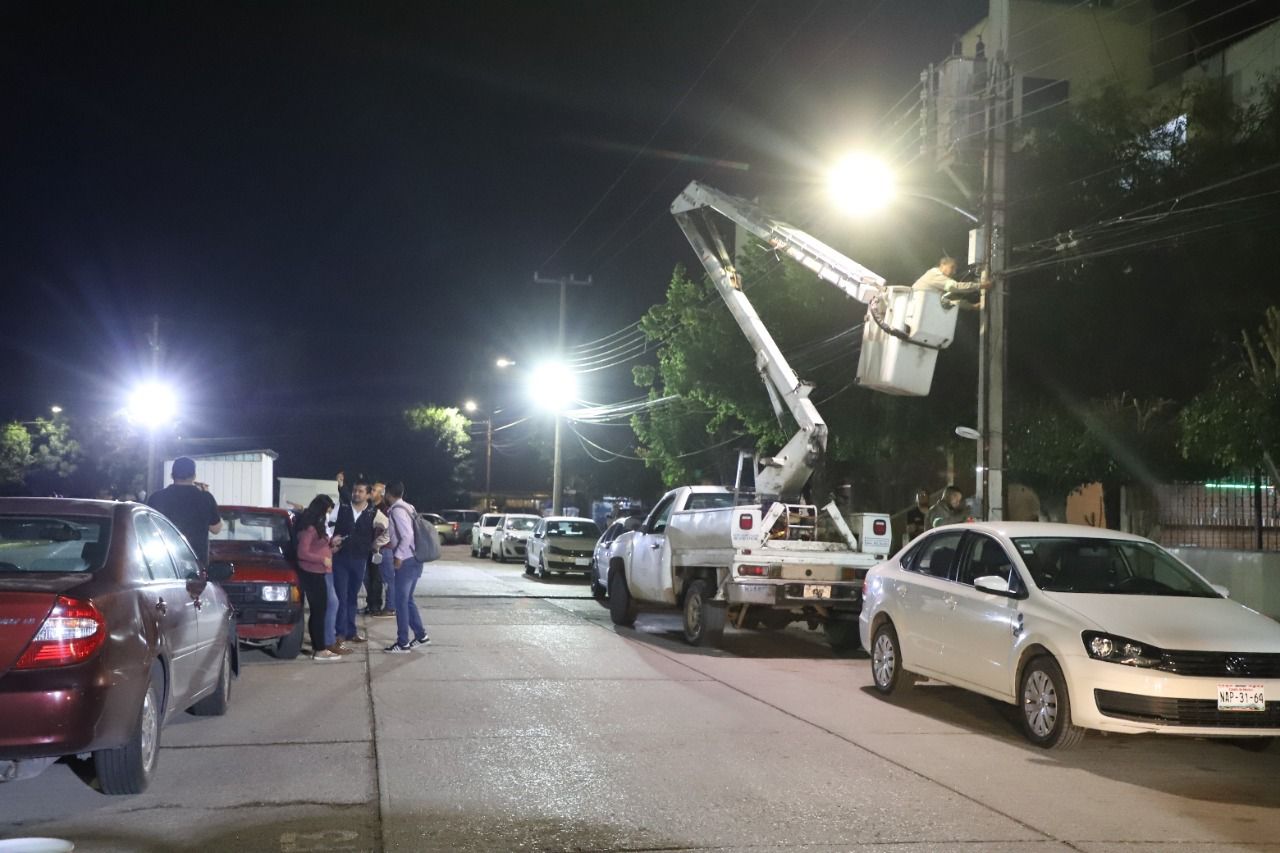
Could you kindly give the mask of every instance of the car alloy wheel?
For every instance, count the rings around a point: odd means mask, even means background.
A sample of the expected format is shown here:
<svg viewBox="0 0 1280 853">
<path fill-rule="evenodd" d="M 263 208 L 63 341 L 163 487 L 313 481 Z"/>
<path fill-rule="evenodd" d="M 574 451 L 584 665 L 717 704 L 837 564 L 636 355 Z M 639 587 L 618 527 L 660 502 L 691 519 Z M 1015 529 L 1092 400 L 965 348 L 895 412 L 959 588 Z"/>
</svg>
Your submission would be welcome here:
<svg viewBox="0 0 1280 853">
<path fill-rule="evenodd" d="M 878 692 L 887 695 L 912 684 L 911 678 L 905 674 L 902 668 L 902 657 L 896 630 L 891 622 L 885 621 L 876 628 L 871 643 L 871 668 L 874 686 Z"/>
<path fill-rule="evenodd" d="M 1024 733 L 1033 744 L 1048 749 L 1068 749 L 1078 744 L 1084 735 L 1084 729 L 1072 724 L 1070 700 L 1061 669 L 1054 659 L 1046 655 L 1034 659 L 1027 664 L 1022 675 L 1019 692 L 1022 709 L 1022 722 Z"/>
</svg>

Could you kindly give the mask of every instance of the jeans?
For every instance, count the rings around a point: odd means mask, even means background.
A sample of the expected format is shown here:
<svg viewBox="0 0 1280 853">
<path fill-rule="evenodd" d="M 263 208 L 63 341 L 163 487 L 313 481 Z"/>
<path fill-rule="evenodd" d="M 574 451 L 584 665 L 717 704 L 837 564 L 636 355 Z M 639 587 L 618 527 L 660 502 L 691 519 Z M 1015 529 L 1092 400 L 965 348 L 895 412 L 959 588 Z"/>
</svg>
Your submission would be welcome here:
<svg viewBox="0 0 1280 853">
<path fill-rule="evenodd" d="M 356 636 L 356 619 L 359 595 L 366 569 L 366 559 L 360 555 L 337 553 L 332 558 L 333 580 L 337 595 L 336 633 L 348 638 Z"/>
<path fill-rule="evenodd" d="M 324 575 L 327 597 L 324 613 L 324 648 L 328 648 L 336 644 L 336 624 L 338 609 L 338 598 L 335 586 L 333 573 L 329 572 Z"/>
<path fill-rule="evenodd" d="M 423 564 L 415 559 L 411 558 L 403 560 L 400 568 L 394 569 L 393 598 L 396 612 L 397 634 L 397 644 L 408 646 L 411 630 L 414 638 L 424 637 L 427 633 L 414 599 L 414 591 L 422 573 Z"/>
<path fill-rule="evenodd" d="M 313 652 L 319 652 L 331 645 L 332 639 L 326 644 L 326 637 L 332 634 L 326 635 L 326 624 L 332 624 L 328 621 L 329 607 L 329 599 L 333 590 L 331 581 L 326 582 L 326 578 L 332 578 L 329 574 L 299 570 L 298 575 L 300 584 L 304 593 L 309 611 L 307 625 Z"/>
</svg>

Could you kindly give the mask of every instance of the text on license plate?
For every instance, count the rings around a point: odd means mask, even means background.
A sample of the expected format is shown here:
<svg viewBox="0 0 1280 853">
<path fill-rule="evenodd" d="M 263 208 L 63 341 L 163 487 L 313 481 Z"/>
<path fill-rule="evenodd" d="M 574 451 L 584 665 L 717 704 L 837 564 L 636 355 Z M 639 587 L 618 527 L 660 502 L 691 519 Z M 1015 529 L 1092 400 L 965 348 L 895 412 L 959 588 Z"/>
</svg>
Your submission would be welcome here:
<svg viewBox="0 0 1280 853">
<path fill-rule="evenodd" d="M 805 584 L 803 587 L 803 598 L 814 598 L 827 599 L 831 598 L 831 585 L 823 585 Z"/>
<path fill-rule="evenodd" d="M 1218 711 L 1266 711 L 1265 705 L 1264 684 L 1252 684 L 1226 683 L 1217 685 L 1218 699 Z"/>
<path fill-rule="evenodd" d="M 590 558 L 586 557 L 577 557 L 574 561 L 575 565 L 580 566 L 590 566 Z"/>
</svg>

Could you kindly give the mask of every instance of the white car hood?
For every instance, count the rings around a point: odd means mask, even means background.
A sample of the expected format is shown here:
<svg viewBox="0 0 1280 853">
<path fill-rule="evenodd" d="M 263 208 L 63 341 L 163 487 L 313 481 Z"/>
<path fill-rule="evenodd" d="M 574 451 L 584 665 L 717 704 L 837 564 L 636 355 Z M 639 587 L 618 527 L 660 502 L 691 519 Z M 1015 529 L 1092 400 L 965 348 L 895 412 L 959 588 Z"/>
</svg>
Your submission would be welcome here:
<svg viewBox="0 0 1280 853">
<path fill-rule="evenodd" d="M 1099 630 L 1166 649 L 1204 651 L 1228 651 L 1280 653 L 1280 624 L 1230 599 L 1189 598 L 1169 596 L 1057 593 L 1044 592 L 1046 598 L 1077 613 Z"/>
</svg>

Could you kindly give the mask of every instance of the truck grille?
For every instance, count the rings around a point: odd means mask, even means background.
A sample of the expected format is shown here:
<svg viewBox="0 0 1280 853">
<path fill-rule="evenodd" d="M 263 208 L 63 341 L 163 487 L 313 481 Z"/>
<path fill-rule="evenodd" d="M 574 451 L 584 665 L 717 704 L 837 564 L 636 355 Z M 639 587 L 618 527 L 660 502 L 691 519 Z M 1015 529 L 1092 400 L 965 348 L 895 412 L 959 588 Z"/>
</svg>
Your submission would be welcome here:
<svg viewBox="0 0 1280 853">
<path fill-rule="evenodd" d="M 1099 712 L 1107 716 L 1143 722 L 1202 727 L 1245 728 L 1280 728 L 1280 701 L 1266 701 L 1266 710 L 1261 712 L 1231 711 L 1218 711 L 1216 700 L 1195 700 L 1148 696 L 1096 689 L 1094 693 Z"/>
</svg>

